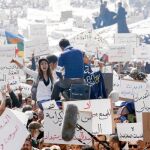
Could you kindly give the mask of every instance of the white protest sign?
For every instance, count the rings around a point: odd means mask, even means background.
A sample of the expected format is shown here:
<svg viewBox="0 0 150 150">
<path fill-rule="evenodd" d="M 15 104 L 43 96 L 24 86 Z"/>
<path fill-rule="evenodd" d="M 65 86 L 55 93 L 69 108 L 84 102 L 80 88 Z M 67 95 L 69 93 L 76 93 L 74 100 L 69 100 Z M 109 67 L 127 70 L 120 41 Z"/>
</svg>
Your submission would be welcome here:
<svg viewBox="0 0 150 150">
<path fill-rule="evenodd" d="M 22 147 L 29 133 L 28 132 L 26 128 L 16 116 L 8 109 L 7 108 L 1 116 L 0 119 L 0 134 L 3 136 L 0 136 L 0 149 L 3 150 L 9 150 L 13 149 L 14 150 L 20 150 Z M 17 144 L 14 144 L 15 143 Z"/>
<path fill-rule="evenodd" d="M 117 133 L 120 141 L 134 141 L 143 140 L 143 126 L 141 122 L 139 123 L 117 123 Z"/>
<path fill-rule="evenodd" d="M 114 43 L 116 44 L 129 45 L 133 47 L 137 47 L 139 45 L 139 41 L 136 34 L 134 33 L 119 33 L 118 35 L 118 33 L 114 35 Z"/>
<path fill-rule="evenodd" d="M 3 90 L 5 85 L 6 85 L 6 74 L 0 74 L 0 90 Z"/>
<path fill-rule="evenodd" d="M 17 47 L 16 44 L 10 44 L 6 45 L 0 45 L 0 57 L 1 61 L 3 58 L 5 62 L 5 64 L 10 62 L 12 59 L 13 58 L 15 57 L 15 51 Z"/>
<path fill-rule="evenodd" d="M 29 30 L 29 39 L 33 39 L 39 36 L 40 37 L 47 37 L 47 28 L 46 24 L 42 24 L 38 23 L 39 24 L 30 24 L 28 28 Z"/>
<path fill-rule="evenodd" d="M 24 48 L 25 50 L 24 51 L 26 59 L 27 57 L 31 57 L 33 52 L 35 56 L 39 56 L 44 54 L 48 54 L 49 52 L 49 47 L 48 38 L 46 37 L 38 37 L 40 38 L 35 38 L 31 40 L 27 41 L 24 42 Z"/>
<path fill-rule="evenodd" d="M 134 99 L 135 109 L 137 122 L 142 122 L 142 113 L 145 112 L 150 112 L 150 91 L 148 90 L 144 90 L 140 92 L 135 95 L 134 94 Z"/>
<path fill-rule="evenodd" d="M 137 59 L 144 60 L 142 61 L 150 60 L 150 46 L 148 45 L 142 45 L 138 47 L 135 49 L 135 50 L 134 54 L 136 58 Z"/>
<path fill-rule="evenodd" d="M 28 121 L 28 117 L 29 118 L 26 114 L 22 112 L 17 110 L 12 110 L 11 108 L 11 110 L 15 115 L 22 123 L 22 124 L 26 126 Z"/>
<path fill-rule="evenodd" d="M 74 104 L 78 107 L 79 111 L 88 111 L 92 112 L 93 117 L 92 118 L 92 130 L 93 134 L 111 134 L 113 133 L 112 122 L 112 115 L 111 100 L 109 99 L 98 99 L 96 100 L 90 100 L 76 101 L 72 101 L 64 102 L 64 108 L 65 108 L 67 104 Z"/>
<path fill-rule="evenodd" d="M 125 80 L 121 80 L 120 85 L 119 97 L 129 99 L 134 99 L 135 95 L 141 92 L 142 91 L 146 90 L 146 86 L 147 87 L 145 82 L 139 81 Z"/>
<path fill-rule="evenodd" d="M 50 4 L 51 9 L 55 12 L 63 11 L 69 9 L 70 9 L 70 0 L 61 0 L 57 1 L 57 4 L 55 0 L 50 0 L 49 4 Z"/>
<path fill-rule="evenodd" d="M 19 77 L 13 76 L 12 78 L 10 77 L 7 81 L 7 82 L 10 86 L 12 90 L 14 90 L 19 87 L 20 81 Z"/>
<path fill-rule="evenodd" d="M 0 73 L 5 74 L 7 74 L 7 80 L 9 76 L 18 76 L 23 74 L 23 71 L 18 68 L 15 64 L 10 63 L 6 65 L 2 64 L 0 64 Z"/>
<path fill-rule="evenodd" d="M 91 145 L 91 138 L 85 131 L 76 129 L 75 135 L 73 139 L 72 140 L 68 142 L 64 141 L 61 137 L 61 127 L 64 115 L 64 112 L 61 110 L 57 110 L 52 109 L 48 110 L 44 110 L 44 119 L 45 117 L 44 124 L 44 143 L 48 143 L 63 144 L 69 144 L 84 145 L 77 140 L 78 139 L 80 139 L 83 143 L 84 141 L 87 145 Z M 87 131 L 91 132 L 92 124 L 92 119 L 91 121 L 92 115 L 90 112 L 79 112 L 79 118 L 77 122 L 80 125 L 84 127 Z"/>
<path fill-rule="evenodd" d="M 119 92 L 120 88 L 120 80 L 118 76 L 119 75 L 114 75 L 113 73 L 113 90 L 115 90 Z"/>
<path fill-rule="evenodd" d="M 132 52 L 131 48 L 129 46 L 121 45 L 111 45 L 109 48 L 109 49 L 108 53 L 107 53 L 109 57 L 108 61 L 111 62 L 123 62 L 130 61 L 131 60 Z"/>
<path fill-rule="evenodd" d="M 44 109 L 59 109 L 57 105 L 55 100 L 48 100 L 50 101 L 43 102 L 42 105 Z"/>
<path fill-rule="evenodd" d="M 31 93 L 31 88 L 32 86 L 24 83 L 20 83 L 20 85 L 19 85 L 22 89 L 22 94 L 27 95 L 25 96 L 29 96 Z"/>
<path fill-rule="evenodd" d="M 92 31 L 91 30 L 87 30 L 85 31 L 84 31 L 78 34 L 71 39 L 70 38 L 70 42 L 72 46 L 76 46 L 76 48 L 78 48 L 82 50 L 86 50 L 87 46 L 86 46 L 88 42 L 88 40 L 89 42 L 92 36 Z"/>
</svg>

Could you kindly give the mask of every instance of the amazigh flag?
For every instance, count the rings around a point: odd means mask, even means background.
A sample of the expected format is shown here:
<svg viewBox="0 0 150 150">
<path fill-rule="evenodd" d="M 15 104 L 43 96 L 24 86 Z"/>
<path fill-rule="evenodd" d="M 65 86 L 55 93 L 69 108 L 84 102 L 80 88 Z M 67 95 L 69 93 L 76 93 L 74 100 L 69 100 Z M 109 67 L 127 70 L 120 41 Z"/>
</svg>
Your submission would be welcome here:
<svg viewBox="0 0 150 150">
<path fill-rule="evenodd" d="M 19 57 L 23 57 L 24 55 L 24 40 L 22 36 L 20 35 L 16 35 L 9 32 L 5 31 L 5 33 L 8 45 L 9 44 L 17 44 L 16 55 Z"/>
</svg>

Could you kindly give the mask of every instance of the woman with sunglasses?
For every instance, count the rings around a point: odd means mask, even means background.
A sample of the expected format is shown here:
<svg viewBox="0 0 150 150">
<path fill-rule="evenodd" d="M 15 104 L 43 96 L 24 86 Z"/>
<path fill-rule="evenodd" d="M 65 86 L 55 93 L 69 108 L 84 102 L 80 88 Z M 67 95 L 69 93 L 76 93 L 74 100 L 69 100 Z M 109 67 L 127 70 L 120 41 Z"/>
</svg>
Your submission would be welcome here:
<svg viewBox="0 0 150 150">
<path fill-rule="evenodd" d="M 21 64 L 16 60 L 12 60 L 11 62 L 16 64 L 19 68 L 23 69 L 23 71 L 27 74 L 28 74 L 34 78 L 36 82 L 37 85 L 36 85 L 34 90 L 36 91 L 31 91 L 36 93 L 36 98 L 39 108 L 43 110 L 42 103 L 49 101 L 51 98 L 52 89 L 53 85 L 53 78 L 50 67 L 49 66 L 48 60 L 45 58 L 41 58 L 39 61 L 38 72 L 32 70 L 26 67 Z"/>
</svg>

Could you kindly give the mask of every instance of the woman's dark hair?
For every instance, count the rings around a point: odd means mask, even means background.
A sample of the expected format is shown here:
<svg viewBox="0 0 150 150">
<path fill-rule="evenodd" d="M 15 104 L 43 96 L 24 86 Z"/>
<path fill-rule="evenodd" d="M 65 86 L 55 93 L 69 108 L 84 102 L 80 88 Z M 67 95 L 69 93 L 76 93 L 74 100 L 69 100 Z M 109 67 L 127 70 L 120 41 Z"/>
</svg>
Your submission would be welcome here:
<svg viewBox="0 0 150 150">
<path fill-rule="evenodd" d="M 51 82 L 53 83 L 53 78 L 51 70 L 49 65 L 48 60 L 44 59 L 42 60 L 46 62 L 47 62 L 48 66 L 47 72 L 47 76 L 50 77 Z M 39 61 L 38 74 L 39 72 L 39 79 L 43 79 L 44 78 L 43 74 L 43 70 L 42 72 L 40 65 L 42 61 Z"/>
<path fill-rule="evenodd" d="M 65 39 L 63 39 L 59 42 L 59 46 L 63 48 L 65 48 L 70 45 L 70 44 L 69 40 Z"/>
</svg>

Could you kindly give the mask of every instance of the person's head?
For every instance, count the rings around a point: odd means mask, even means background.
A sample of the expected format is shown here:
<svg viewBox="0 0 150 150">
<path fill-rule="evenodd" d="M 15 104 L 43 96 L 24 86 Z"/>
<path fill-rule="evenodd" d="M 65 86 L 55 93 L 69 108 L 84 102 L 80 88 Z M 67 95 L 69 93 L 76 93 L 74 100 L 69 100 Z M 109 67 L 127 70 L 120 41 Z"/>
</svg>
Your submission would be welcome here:
<svg viewBox="0 0 150 150">
<path fill-rule="evenodd" d="M 107 1 L 104 1 L 104 6 L 107 7 Z"/>
<path fill-rule="evenodd" d="M 38 115 L 38 119 L 43 120 L 44 118 L 44 114 L 42 110 L 40 109 L 39 108 L 37 113 Z"/>
<path fill-rule="evenodd" d="M 121 7 L 122 6 L 122 2 L 118 2 L 118 7 Z"/>
<path fill-rule="evenodd" d="M 60 48 L 63 50 L 68 46 L 70 45 L 70 44 L 69 40 L 66 39 L 62 39 L 59 43 Z"/>
<path fill-rule="evenodd" d="M 57 66 L 58 59 L 56 55 L 50 55 L 46 57 L 48 58 L 47 59 L 49 63 L 49 65 L 51 70 L 54 70 Z"/>
<path fill-rule="evenodd" d="M 56 145 L 54 145 L 50 147 L 50 150 L 61 150 L 60 146 Z"/>
<path fill-rule="evenodd" d="M 93 141 L 93 146 L 95 150 L 103 150 L 104 148 L 105 147 L 98 142 L 98 141 L 94 140 Z M 103 142 L 104 141 L 108 140 L 107 139 L 105 135 L 99 134 L 96 136 L 98 140 Z"/>
<path fill-rule="evenodd" d="M 81 150 L 81 145 L 70 145 L 70 150 Z"/>
<path fill-rule="evenodd" d="M 111 149 L 112 150 L 120 150 L 121 146 L 121 141 L 120 143 L 119 139 L 117 135 L 111 135 L 109 141 L 109 145 Z"/>
<path fill-rule="evenodd" d="M 22 112 L 31 111 L 32 111 L 32 106 L 30 105 L 26 105 L 24 106 L 23 107 Z"/>
<path fill-rule="evenodd" d="M 47 71 L 49 68 L 49 64 L 47 59 L 45 58 L 41 58 L 39 61 L 39 72 L 47 72 Z"/>
<path fill-rule="evenodd" d="M 27 105 L 31 105 L 32 107 L 32 100 L 31 96 L 29 96 L 25 98 L 25 101 Z"/>
<path fill-rule="evenodd" d="M 34 80 L 31 78 L 27 78 L 26 80 L 26 84 L 31 85 L 32 85 Z"/>
<path fill-rule="evenodd" d="M 128 146 L 129 150 L 138 150 L 138 145 L 136 141 L 131 141 L 133 142 L 128 142 Z"/>
<path fill-rule="evenodd" d="M 23 150 L 32 150 L 32 143 L 30 138 L 27 138 L 23 145 L 24 146 L 20 149 Z"/>
<path fill-rule="evenodd" d="M 82 150 L 95 150 L 92 146 L 86 145 L 82 147 Z"/>
<path fill-rule="evenodd" d="M 89 64 L 90 61 L 89 58 L 85 53 L 84 51 L 83 53 L 83 58 L 84 64 Z"/>
<path fill-rule="evenodd" d="M 49 64 L 48 60 L 45 58 L 41 58 L 39 61 L 39 66 L 38 71 L 40 79 L 41 77 L 42 79 L 45 73 L 46 73 L 49 78 L 50 76 L 51 80 L 53 79 L 52 75 Z"/>
</svg>

